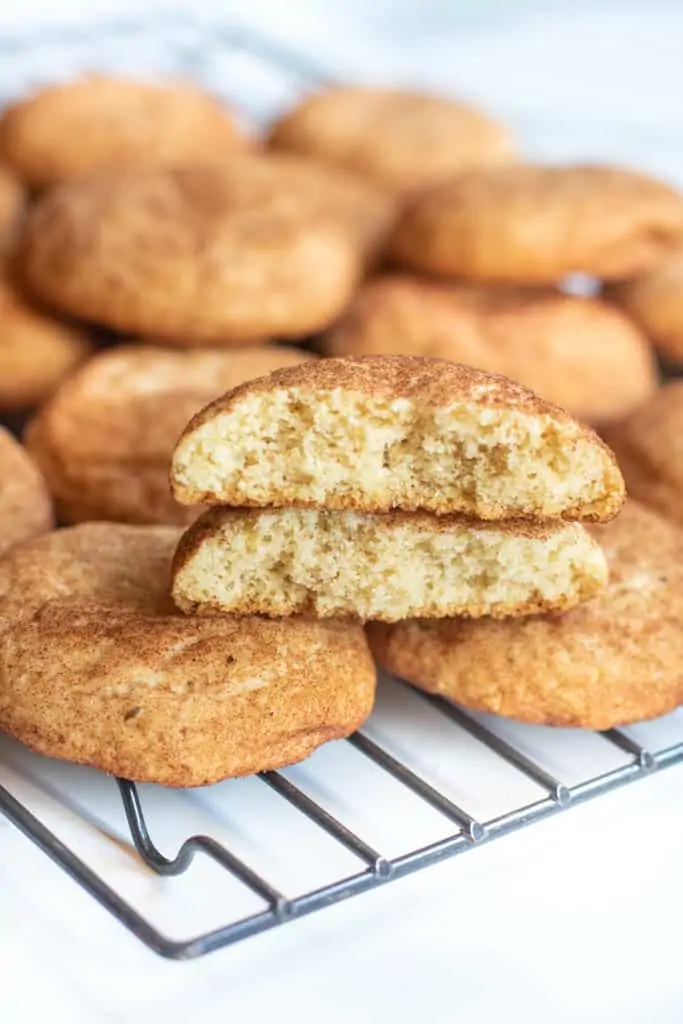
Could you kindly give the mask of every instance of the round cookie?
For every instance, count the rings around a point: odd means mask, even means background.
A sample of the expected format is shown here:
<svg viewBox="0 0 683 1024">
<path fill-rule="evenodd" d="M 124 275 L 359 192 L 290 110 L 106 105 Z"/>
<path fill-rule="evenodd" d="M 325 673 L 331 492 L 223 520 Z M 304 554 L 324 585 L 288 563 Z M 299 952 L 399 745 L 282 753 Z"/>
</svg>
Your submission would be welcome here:
<svg viewBox="0 0 683 1024">
<path fill-rule="evenodd" d="M 0 164 L 0 252 L 7 247 L 13 236 L 21 214 L 24 208 L 24 192 L 19 182 L 9 169 Z"/>
<path fill-rule="evenodd" d="M 468 707 L 531 723 L 606 729 L 670 712 L 683 701 L 683 531 L 631 501 L 618 518 L 605 526 L 589 528 L 605 549 L 611 579 L 603 593 L 590 602 L 567 612 L 506 621 L 476 620 L 406 621 L 395 625 L 373 624 L 367 628 L 372 648 L 381 666 L 428 692 L 439 694 Z"/>
<path fill-rule="evenodd" d="M 577 422 L 569 414 L 508 379 L 443 360 L 400 356 L 365 356 L 323 360 L 278 371 L 232 390 L 196 415 L 181 436 L 173 455 L 171 478 L 174 495 L 184 504 L 210 503 L 245 507 L 290 506 L 371 512 L 422 510 L 439 514 L 462 513 L 478 519 L 610 519 L 623 504 L 623 482 L 613 456 L 593 431 Z"/>
<path fill-rule="evenodd" d="M 320 203 L 312 202 L 301 189 L 287 189 L 277 165 L 253 158 L 237 159 L 225 165 L 131 173 L 104 174 L 56 187 L 39 202 L 28 219 L 19 261 L 27 285 L 43 301 L 70 314 L 121 331 L 189 345 L 250 343 L 269 336 L 296 337 L 324 328 L 341 312 L 354 290 L 364 256 L 359 236 L 341 224 L 337 211 L 322 217 Z"/>
<path fill-rule="evenodd" d="M 666 358 L 674 362 L 683 363 L 683 251 L 678 251 L 643 275 L 615 285 L 609 291 L 610 297 L 624 309 L 651 339 L 656 349 Z"/>
<path fill-rule="evenodd" d="M 403 211 L 389 244 L 394 259 L 414 269 L 441 276 L 514 283 L 552 284 L 575 272 L 610 280 L 624 278 L 647 270 L 683 242 L 683 195 L 663 183 L 645 175 L 623 169 L 597 165 L 553 166 L 522 165 L 468 172 L 417 196 Z"/>
<path fill-rule="evenodd" d="M 683 381 L 676 381 L 663 386 L 647 401 L 623 420 L 604 429 L 603 434 L 615 453 L 626 482 L 628 493 L 661 514 L 683 524 L 683 451 L 680 446 L 683 435 Z"/>
<path fill-rule="evenodd" d="M 506 128 L 475 108 L 450 99 L 409 91 L 344 86 L 331 88 L 309 96 L 272 126 L 269 137 L 270 145 L 276 148 L 309 154 L 339 165 L 397 192 L 406 192 L 433 184 L 467 168 L 508 163 L 514 159 L 514 145 Z"/>
<path fill-rule="evenodd" d="M 7 282 L 0 279 L 0 412 L 14 412 L 38 405 L 51 394 L 65 377 L 87 358 L 92 350 L 92 343 L 81 330 L 61 322 L 29 306 Z"/>
<path fill-rule="evenodd" d="M 168 476 L 173 446 L 193 414 L 226 389 L 279 367 L 298 364 L 313 357 L 295 349 L 271 347 L 227 351 L 211 350 L 170 351 L 148 346 L 122 346 L 97 355 L 67 381 L 27 427 L 26 444 L 47 479 L 62 522 L 104 520 L 134 523 L 185 524 L 195 519 L 198 511 L 178 504 L 171 495 Z"/>
<path fill-rule="evenodd" d="M 188 618 L 175 611 L 168 595 L 170 562 L 180 534 L 175 528 L 88 524 L 51 533 L 17 547 L 0 564 L 0 728 L 39 753 L 88 765 L 130 779 L 180 787 L 199 786 L 300 761 L 325 741 L 349 735 L 371 713 L 376 675 L 361 626 L 294 619 L 285 622 L 223 616 Z"/>
<path fill-rule="evenodd" d="M 232 113 L 207 94 L 188 83 L 172 82 L 156 84 L 103 75 L 89 75 L 69 82 L 44 87 L 34 94 L 5 108 L 0 119 L 0 154 L 30 188 L 38 190 L 97 171 L 121 168 L 142 169 L 208 161 L 222 161 L 246 145 Z"/>
<path fill-rule="evenodd" d="M 0 477 L 0 555 L 4 555 L 14 544 L 51 529 L 54 523 L 50 496 L 46 484 L 37 467 L 26 452 L 10 433 L 0 426 L 0 463 L 3 473 Z"/>
<path fill-rule="evenodd" d="M 648 341 L 627 317 L 601 300 L 564 295 L 551 289 L 449 285 L 396 273 L 375 278 L 362 285 L 345 313 L 324 339 L 324 350 L 332 356 L 403 354 L 445 358 L 517 380 L 586 422 L 603 423 L 626 414 L 653 392 L 657 384 L 656 364 Z"/>
</svg>

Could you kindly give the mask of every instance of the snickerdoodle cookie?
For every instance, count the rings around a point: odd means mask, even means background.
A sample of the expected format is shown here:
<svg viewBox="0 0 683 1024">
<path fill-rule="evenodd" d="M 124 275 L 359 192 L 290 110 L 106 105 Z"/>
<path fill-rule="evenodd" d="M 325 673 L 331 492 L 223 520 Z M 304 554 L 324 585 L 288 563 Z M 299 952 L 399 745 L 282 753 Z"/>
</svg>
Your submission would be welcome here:
<svg viewBox="0 0 683 1024">
<path fill-rule="evenodd" d="M 72 315 L 125 332 L 186 344 L 235 344 L 271 336 L 297 336 L 327 327 L 348 302 L 360 273 L 363 257 L 361 242 L 333 216 L 324 217 L 308 198 L 283 191 L 276 165 L 258 174 L 253 170 L 257 158 L 243 158 L 224 165 L 157 171 L 107 173 L 55 187 L 39 202 L 29 218 L 19 259 L 27 286 L 43 301 Z"/>
<path fill-rule="evenodd" d="M 9 169 L 0 164 L 0 254 L 11 242 L 22 212 L 24 208 L 24 191 L 19 182 Z"/>
<path fill-rule="evenodd" d="M 683 250 L 680 250 L 642 275 L 614 285 L 609 292 L 610 297 L 622 307 L 646 333 L 661 354 L 673 362 L 683 362 Z"/>
<path fill-rule="evenodd" d="M 461 512 L 480 519 L 559 517 L 605 520 L 616 514 L 623 500 L 623 481 L 611 453 L 591 430 L 527 389 L 501 377 L 437 359 L 393 356 L 328 359 L 280 371 L 232 390 L 194 417 L 178 442 L 173 456 L 172 480 L 175 496 L 185 504 L 207 503 L 243 506 L 301 506 L 374 512 L 395 510 L 446 513 Z"/>
<path fill-rule="evenodd" d="M 400 217 L 389 246 L 396 260 L 418 270 L 448 277 L 517 283 L 552 283 L 578 271 L 603 279 L 619 279 L 643 272 L 683 242 L 683 195 L 664 183 L 630 170 L 597 165 L 551 166 L 520 165 L 464 173 L 417 196 Z"/>
<path fill-rule="evenodd" d="M 301 761 L 323 742 L 350 734 L 370 713 L 374 699 L 375 671 L 361 626 L 346 623 L 209 616 L 190 619 L 176 611 L 168 594 L 171 560 L 180 532 L 172 527 L 127 526 L 101 523 L 60 530 L 14 548 L 0 564 L 0 728 L 40 753 L 89 765 L 131 779 L 187 788 Z"/>
<path fill-rule="evenodd" d="M 676 381 L 666 385 L 623 420 L 608 427 L 603 432 L 614 452 L 625 479 L 628 493 L 662 514 L 683 524 L 683 381 Z"/>
<path fill-rule="evenodd" d="M 124 346 L 100 353 L 65 383 L 29 425 L 25 441 L 48 481 L 62 522 L 77 522 L 98 519 L 135 523 L 184 524 L 195 518 L 198 510 L 181 506 L 171 496 L 168 478 L 171 455 L 175 442 L 193 414 L 226 389 L 279 367 L 294 365 L 312 357 L 292 348 L 269 347 L 248 349 L 171 351 L 149 346 Z"/>
<path fill-rule="evenodd" d="M 451 619 L 439 621 L 407 621 L 395 625 L 373 624 L 368 627 L 371 645 L 380 665 L 422 689 L 448 697 L 468 707 L 534 723 L 605 729 L 670 712 L 683 700 L 683 531 L 630 501 L 613 523 L 589 528 L 604 549 L 611 574 L 608 586 L 597 598 L 570 611 L 507 621 Z"/>
<path fill-rule="evenodd" d="M 2 471 L 0 478 L 0 556 L 16 543 L 51 529 L 53 525 L 52 505 L 47 486 L 39 470 L 30 457 L 10 433 L 0 426 L 0 464 Z"/>
<path fill-rule="evenodd" d="M 0 155 L 31 188 L 40 189 L 99 170 L 172 166 L 188 162 L 223 161 L 246 144 L 232 113 L 207 94 L 188 83 L 174 82 L 156 84 L 103 75 L 89 75 L 72 81 L 48 86 L 6 108 L 0 117 Z"/>
<path fill-rule="evenodd" d="M 271 128 L 270 142 L 273 147 L 312 155 L 345 167 L 392 190 L 405 192 L 437 182 L 467 168 L 508 163 L 514 159 L 514 145 L 506 128 L 479 110 L 451 99 L 409 91 L 344 86 L 331 88 L 307 97 L 299 105 L 279 119 Z"/>
<path fill-rule="evenodd" d="M 586 422 L 603 423 L 627 413 L 654 391 L 657 381 L 655 358 L 647 339 L 628 318 L 612 306 L 597 299 L 566 295 L 549 288 L 517 288 L 510 286 L 449 285 L 398 273 L 372 279 L 361 286 L 344 315 L 325 338 L 325 350 L 333 356 L 398 354 L 440 357 L 502 374 L 524 384 Z"/>
<path fill-rule="evenodd" d="M 607 574 L 603 553 L 580 523 L 479 523 L 456 517 L 414 513 L 369 514 L 301 509 L 229 509 L 219 507 L 208 510 L 184 535 L 174 561 L 173 597 L 185 612 L 284 615 L 311 614 L 319 618 L 348 617 L 391 622 L 410 617 L 442 617 L 452 615 L 503 617 L 572 606 L 593 596 L 605 585 Z"/>
<path fill-rule="evenodd" d="M 83 331 L 55 319 L 45 312 L 32 308 L 9 283 L 0 279 L 0 410 L 4 412 L 22 410 L 39 404 L 51 394 L 65 377 L 87 358 L 93 346 Z"/>
</svg>

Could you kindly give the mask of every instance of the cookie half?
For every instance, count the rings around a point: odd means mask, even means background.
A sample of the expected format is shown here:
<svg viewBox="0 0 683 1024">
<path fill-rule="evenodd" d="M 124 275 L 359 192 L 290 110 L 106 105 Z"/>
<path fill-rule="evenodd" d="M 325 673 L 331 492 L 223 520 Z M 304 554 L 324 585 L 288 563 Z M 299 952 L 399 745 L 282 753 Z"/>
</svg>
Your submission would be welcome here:
<svg viewBox="0 0 683 1024">
<path fill-rule="evenodd" d="M 377 515 L 297 509 L 257 510 L 214 508 L 206 512 L 184 535 L 174 559 L 173 596 L 177 605 L 188 614 L 224 612 L 276 616 L 311 614 L 319 618 L 348 617 L 389 622 L 410 617 L 476 616 L 487 615 L 502 617 L 561 607 L 569 607 L 596 594 L 606 582 L 607 572 L 603 554 L 581 524 L 477 523 L 454 517 L 436 517 L 426 513 Z"/>
<path fill-rule="evenodd" d="M 297 762 L 324 742 L 350 733 L 369 715 L 374 699 L 375 671 L 361 626 L 292 619 L 286 621 L 220 616 L 189 619 L 175 610 L 168 596 L 170 561 L 180 535 L 175 528 L 90 524 L 55 532 L 16 548 L 0 564 L 0 728 L 39 753 L 88 765 L 130 779 L 174 786 L 196 786 Z"/>
<path fill-rule="evenodd" d="M 14 544 L 50 530 L 54 524 L 52 504 L 47 486 L 38 468 L 27 453 L 8 431 L 0 426 L 0 464 L 2 471 L 0 478 L 0 555 L 4 555 Z"/>
<path fill-rule="evenodd" d="M 648 340 L 630 319 L 613 306 L 601 300 L 563 294 L 554 289 L 446 284 L 404 274 L 385 274 L 363 284 L 338 323 L 326 335 L 323 349 L 333 356 L 398 354 L 445 358 L 491 372 L 500 373 L 527 386 L 586 422 L 600 424 L 623 416 L 652 394 L 657 385 L 656 362 Z"/>
<path fill-rule="evenodd" d="M 683 451 L 680 446 L 683 435 L 683 381 L 676 381 L 662 387 L 647 401 L 623 420 L 608 427 L 603 432 L 614 451 L 626 482 L 628 493 L 665 516 L 683 524 Z"/>
<path fill-rule="evenodd" d="M 508 163 L 515 158 L 514 146 L 508 129 L 478 109 L 454 100 L 412 91 L 343 86 L 331 88 L 307 97 L 272 126 L 269 139 L 272 147 L 312 155 L 343 167 L 398 192 L 410 191 L 444 179 L 467 168 Z"/>
<path fill-rule="evenodd" d="M 46 313 L 34 308 L 7 282 L 0 280 L 0 410 L 4 412 L 21 411 L 40 404 L 51 395 L 63 380 L 91 354 L 93 345 L 85 332 L 69 324 L 63 323 Z"/>
<path fill-rule="evenodd" d="M 297 337 L 327 327 L 348 302 L 368 254 L 356 225 L 352 231 L 331 199 L 328 215 L 298 187 L 288 187 L 277 167 L 247 157 L 223 164 L 154 171 L 106 173 L 58 186 L 45 195 L 29 216 L 18 261 L 27 287 L 42 301 L 73 316 L 120 331 L 181 345 L 235 345 L 274 336 Z"/>
<path fill-rule="evenodd" d="M 609 291 L 610 298 L 621 306 L 648 335 L 657 349 L 665 358 L 678 363 L 683 362 L 683 249 L 654 267 L 643 275 L 615 285 Z"/>
<path fill-rule="evenodd" d="M 171 472 L 174 495 L 184 504 L 208 503 L 241 506 L 302 506 L 372 512 L 424 510 L 441 514 L 459 512 L 481 519 L 542 518 L 606 519 L 616 514 L 623 500 L 623 483 L 612 454 L 589 428 L 582 426 L 563 411 L 509 380 L 441 360 L 398 356 L 331 359 L 280 371 L 233 390 L 195 416 L 181 437 L 174 452 Z"/>
<path fill-rule="evenodd" d="M 100 353 L 68 379 L 31 422 L 26 433 L 26 443 L 49 483 L 62 523 L 104 520 L 144 524 L 186 524 L 195 518 L 199 509 L 187 509 L 172 498 L 168 477 L 173 447 L 191 416 L 227 388 L 280 367 L 296 365 L 314 357 L 285 346 L 242 349 L 173 351 L 144 345 L 122 346 Z"/>
<path fill-rule="evenodd" d="M 468 172 L 417 196 L 404 210 L 389 245 L 395 259 L 413 269 L 447 277 L 526 284 L 552 284 L 573 273 L 583 273 L 608 280 L 624 278 L 647 270 L 683 243 L 683 195 L 667 185 L 645 175 L 623 169 L 596 165 L 556 166 L 521 165 Z"/>
<path fill-rule="evenodd" d="M 128 168 L 134 169 L 224 160 L 246 145 L 233 113 L 190 83 L 152 83 L 117 77 L 92 74 L 72 81 L 44 87 L 31 96 L 6 106 L 0 118 L 0 152 L 21 179 L 34 189 L 41 189 L 97 171 Z"/>
<path fill-rule="evenodd" d="M 611 576 L 607 588 L 595 599 L 568 612 L 504 621 L 451 619 L 431 622 L 409 621 L 394 625 L 372 624 L 368 628 L 371 645 L 380 665 L 422 689 L 451 699 L 467 707 L 531 723 L 606 729 L 670 712 L 683 701 L 683 531 L 631 501 L 611 524 L 589 528 L 605 550 Z"/>
</svg>

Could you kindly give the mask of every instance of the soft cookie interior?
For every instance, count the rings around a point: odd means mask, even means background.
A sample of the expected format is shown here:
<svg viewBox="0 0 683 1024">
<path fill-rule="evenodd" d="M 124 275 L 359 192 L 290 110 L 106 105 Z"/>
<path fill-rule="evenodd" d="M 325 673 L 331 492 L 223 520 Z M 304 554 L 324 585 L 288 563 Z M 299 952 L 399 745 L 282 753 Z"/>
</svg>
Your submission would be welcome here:
<svg viewBox="0 0 683 1024">
<path fill-rule="evenodd" d="M 172 474 L 176 498 L 187 504 L 201 502 L 259 506 L 296 504 L 370 510 L 423 509 L 438 512 L 461 511 L 485 519 L 521 516 L 608 518 L 617 511 L 623 499 L 623 484 L 611 455 L 598 441 L 554 415 L 464 401 L 441 406 L 427 405 L 418 399 L 335 389 L 283 387 L 243 394 L 225 409 L 189 428 L 175 451 Z"/>
<path fill-rule="evenodd" d="M 276 616 L 309 613 L 320 617 L 355 616 L 367 620 L 396 621 L 404 618 L 461 615 L 505 615 L 573 605 L 595 594 L 606 583 L 606 563 L 600 548 L 580 524 L 476 524 L 448 517 L 436 520 L 425 514 L 374 515 L 295 509 L 261 511 L 214 509 L 205 514 L 185 535 L 175 558 L 173 593 L 176 602 L 185 612 L 219 611 Z"/>
</svg>

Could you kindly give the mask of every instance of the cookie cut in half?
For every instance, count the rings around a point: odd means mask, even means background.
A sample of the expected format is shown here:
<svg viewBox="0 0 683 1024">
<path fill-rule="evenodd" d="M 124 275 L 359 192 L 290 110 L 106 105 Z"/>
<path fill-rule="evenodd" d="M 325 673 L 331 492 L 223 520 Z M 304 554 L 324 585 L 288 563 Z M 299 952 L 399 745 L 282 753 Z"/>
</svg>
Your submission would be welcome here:
<svg viewBox="0 0 683 1024">
<path fill-rule="evenodd" d="M 500 617 L 571 606 L 596 594 L 606 582 L 607 571 L 603 553 L 580 523 L 474 523 L 459 517 L 436 517 L 427 513 L 371 515 L 346 511 L 336 512 L 300 509 L 254 510 L 215 508 L 205 513 L 184 535 L 174 560 L 173 595 L 177 605 L 185 612 L 255 614 L 271 616 L 311 614 L 321 618 L 350 616 L 368 620 L 393 621 L 410 617 L 474 616 L 489 615 Z"/>
<path fill-rule="evenodd" d="M 373 624 L 367 627 L 371 645 L 381 666 L 424 690 L 450 698 L 465 706 L 531 723 L 604 729 L 669 713 L 683 701 L 683 531 L 633 502 L 628 502 L 621 515 L 608 525 L 589 528 L 604 549 L 611 575 L 606 589 L 593 600 L 570 611 L 505 621 L 450 619 L 438 621 L 406 621 L 395 625 Z"/>
<path fill-rule="evenodd" d="M 294 763 L 328 740 L 348 735 L 370 714 L 374 698 L 375 670 L 361 626 L 347 623 L 216 616 L 189 619 L 176 611 L 168 594 L 170 563 L 181 532 L 173 527 L 139 527 L 110 524 L 90 524 L 58 531 L 16 547 L 0 564 L 0 729 L 42 754 L 90 765 L 125 778 L 174 786 L 196 786 Z"/>
<path fill-rule="evenodd" d="M 347 357 L 282 370 L 237 388 L 195 415 L 177 444 L 172 461 L 172 485 L 176 498 L 184 504 L 202 503 L 241 506 L 298 506 L 376 512 L 393 510 L 467 514 L 480 519 L 528 518 L 609 519 L 617 513 L 624 499 L 623 482 L 611 452 L 588 427 L 582 426 L 567 413 L 507 379 L 437 359 L 401 357 Z"/>
</svg>

